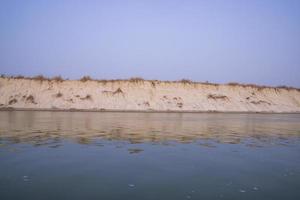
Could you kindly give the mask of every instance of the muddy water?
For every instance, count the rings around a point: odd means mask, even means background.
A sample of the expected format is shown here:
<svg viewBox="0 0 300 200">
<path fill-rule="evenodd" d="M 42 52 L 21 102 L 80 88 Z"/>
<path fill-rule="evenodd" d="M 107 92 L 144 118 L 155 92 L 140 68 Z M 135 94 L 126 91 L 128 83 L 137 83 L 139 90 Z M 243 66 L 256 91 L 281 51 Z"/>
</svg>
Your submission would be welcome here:
<svg viewBox="0 0 300 200">
<path fill-rule="evenodd" d="M 300 115 L 294 114 L 233 114 L 209 113 L 205 114 L 163 113 L 107 113 L 85 112 L 58 112 L 2 111 L 0 115 L 0 199 L 300 199 Z"/>
</svg>

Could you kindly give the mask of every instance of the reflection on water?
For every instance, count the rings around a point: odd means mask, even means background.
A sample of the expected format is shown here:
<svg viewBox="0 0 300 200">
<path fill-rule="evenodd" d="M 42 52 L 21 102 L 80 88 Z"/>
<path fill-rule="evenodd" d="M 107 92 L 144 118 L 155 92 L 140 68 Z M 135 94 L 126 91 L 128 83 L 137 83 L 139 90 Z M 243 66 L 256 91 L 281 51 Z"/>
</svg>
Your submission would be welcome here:
<svg viewBox="0 0 300 200">
<path fill-rule="evenodd" d="M 54 148 L 59 146 L 61 139 L 71 139 L 81 144 L 92 144 L 98 139 L 102 139 L 114 141 L 126 141 L 130 143 L 139 143 L 148 142 L 166 144 L 171 141 L 183 143 L 188 143 L 197 141 L 200 145 L 211 147 L 215 146 L 211 142 L 235 144 L 241 143 L 251 146 L 258 146 L 266 144 L 279 144 L 286 145 L 299 139 L 300 133 L 300 115 L 296 114 L 235 114 L 207 113 L 199 114 L 177 113 L 116 113 L 76 112 L 26 112 L 17 111 L 13 112 L 0 112 L 0 140 L 13 143 L 28 142 L 36 146 L 43 145 L 47 145 Z"/>
<path fill-rule="evenodd" d="M 207 114 L 147 113 L 104 113 L 82 112 L 29 112 L 14 111 L 10 112 L 0 112 L 0 199 L 50 199 L 100 199 L 111 200 L 124 199 L 137 200 L 170 199 L 174 200 L 187 199 L 268 199 L 272 200 L 291 199 L 300 200 L 300 115 L 294 114 L 219 114 L 215 113 Z"/>
</svg>

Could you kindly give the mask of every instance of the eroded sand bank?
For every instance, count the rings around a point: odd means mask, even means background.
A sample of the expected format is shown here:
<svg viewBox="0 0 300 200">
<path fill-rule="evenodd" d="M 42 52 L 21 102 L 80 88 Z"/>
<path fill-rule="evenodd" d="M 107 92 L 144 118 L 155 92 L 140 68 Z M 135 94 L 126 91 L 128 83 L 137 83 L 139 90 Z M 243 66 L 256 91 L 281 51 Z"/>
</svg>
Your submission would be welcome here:
<svg viewBox="0 0 300 200">
<path fill-rule="evenodd" d="M 107 110 L 138 111 L 171 111 L 210 112 L 214 111 L 221 112 L 273 112 L 277 113 L 284 112 L 300 112 L 300 89 L 262 87 L 258 87 L 241 85 L 223 85 L 200 83 L 151 81 L 132 81 L 128 80 L 114 81 L 99 81 L 89 80 L 85 81 L 73 80 L 66 80 L 62 81 L 7 78 L 0 78 L 0 109 L 26 109 L 69 110 L 94 110 L 103 111 Z"/>
</svg>

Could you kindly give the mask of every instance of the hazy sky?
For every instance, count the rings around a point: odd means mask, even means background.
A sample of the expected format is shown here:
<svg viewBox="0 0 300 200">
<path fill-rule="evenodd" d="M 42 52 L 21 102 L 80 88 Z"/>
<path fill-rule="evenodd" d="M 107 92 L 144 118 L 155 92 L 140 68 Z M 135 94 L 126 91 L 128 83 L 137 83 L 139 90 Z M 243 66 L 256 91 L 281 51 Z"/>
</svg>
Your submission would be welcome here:
<svg viewBox="0 0 300 200">
<path fill-rule="evenodd" d="M 300 86 L 300 1 L 296 0 L 238 0 L 234 1 L 224 0 L 208 0 L 204 1 L 196 0 L 156 0 L 116 1 L 111 0 L 103 1 L 76 1 L 48 0 L 24 1 L 0 0 L 0 73 L 11 75 L 32 75 L 43 74 L 47 76 L 60 75 L 67 78 L 78 78 L 84 75 L 89 75 L 98 79 L 126 78 L 134 76 L 139 76 L 148 79 L 164 79 L 171 80 L 185 78 L 197 81 L 206 81 L 222 83 L 231 81 L 272 85 L 283 85 Z"/>
</svg>

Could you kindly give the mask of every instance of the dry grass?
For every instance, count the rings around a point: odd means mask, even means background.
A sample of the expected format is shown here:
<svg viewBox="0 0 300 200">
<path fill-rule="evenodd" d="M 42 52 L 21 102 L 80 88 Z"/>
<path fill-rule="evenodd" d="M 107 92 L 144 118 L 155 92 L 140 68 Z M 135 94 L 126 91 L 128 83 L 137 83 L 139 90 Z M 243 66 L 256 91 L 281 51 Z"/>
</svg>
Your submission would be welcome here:
<svg viewBox="0 0 300 200">
<path fill-rule="evenodd" d="M 227 85 L 232 86 L 239 86 L 240 84 L 236 82 L 230 82 L 228 83 L 227 84 Z"/>
<path fill-rule="evenodd" d="M 299 91 L 300 91 L 300 88 L 296 88 L 283 85 L 279 85 L 281 86 L 277 86 L 276 88 L 281 89 L 291 90 L 295 89 Z"/>
<path fill-rule="evenodd" d="M 65 80 L 60 76 L 54 76 L 51 80 L 58 82 L 62 82 Z"/>
<path fill-rule="evenodd" d="M 219 86 L 221 84 L 211 83 L 207 81 L 205 82 L 195 82 L 188 79 L 182 79 L 178 81 L 168 81 L 150 80 L 146 80 L 140 77 L 133 77 L 129 79 L 113 79 L 109 80 L 103 79 L 99 80 L 93 79 L 89 76 L 84 76 L 79 80 L 83 82 L 90 81 L 97 81 L 97 82 L 105 84 L 109 82 L 113 83 L 116 82 L 128 81 L 134 83 L 150 82 L 152 86 L 153 87 L 154 87 L 158 84 L 163 83 L 168 83 L 168 84 L 172 83 L 193 84 L 198 84 L 215 86 Z M 248 87 L 253 88 L 258 90 L 267 89 L 272 89 L 279 90 L 277 89 L 291 90 L 295 90 L 300 91 L 300 88 L 291 87 L 283 85 L 275 87 L 269 86 L 260 85 L 252 84 L 245 84 L 234 82 L 230 82 L 224 85 L 234 86 L 245 87 Z M 41 81 L 51 81 L 51 80 L 59 82 L 61 82 L 69 79 L 64 79 L 60 76 L 56 76 L 52 78 L 48 78 L 42 75 L 38 75 L 33 77 L 25 77 L 20 75 L 16 76 L 7 76 L 3 74 L 2 73 L 1 78 L 16 79 L 25 79 Z"/>
<path fill-rule="evenodd" d="M 236 86 L 245 87 L 243 88 L 247 87 L 259 89 L 266 88 L 271 88 L 273 87 L 263 86 L 262 86 L 254 84 L 243 84 L 235 82 L 229 82 L 231 83 L 227 83 L 227 85 L 232 86 Z"/>
<path fill-rule="evenodd" d="M 220 84 L 215 83 L 211 83 L 207 81 L 205 82 L 201 82 L 200 84 L 214 86 L 219 86 Z"/>
<path fill-rule="evenodd" d="M 50 79 L 46 77 L 45 77 L 42 75 L 38 75 L 33 77 L 32 76 L 31 80 L 44 81 L 49 81 Z"/>
<path fill-rule="evenodd" d="M 101 84 L 105 85 L 110 81 L 103 79 L 99 80 L 96 81 L 99 83 L 103 83 Z"/>
<path fill-rule="evenodd" d="M 262 85 L 250 84 L 243 84 L 235 82 L 229 82 L 231 83 L 227 83 L 226 85 L 233 86 L 237 86 L 247 88 L 245 87 L 253 88 L 258 90 L 267 89 L 281 89 L 292 90 L 294 89 L 299 91 L 299 88 L 290 87 L 286 86 L 279 86 L 275 87 Z"/>
<path fill-rule="evenodd" d="M 15 76 L 9 76 L 1 75 L 1 78 L 16 79 L 25 79 L 29 80 L 44 81 L 50 81 L 52 80 L 61 82 L 65 80 L 60 76 L 56 76 L 52 78 L 49 78 L 42 75 L 38 75 L 31 77 L 26 77 L 21 75 Z"/>
<path fill-rule="evenodd" d="M 24 79 L 26 77 L 19 75 L 13 78 L 17 79 Z"/>
<path fill-rule="evenodd" d="M 194 82 L 188 79 L 182 79 L 177 82 L 179 82 L 183 84 L 190 84 L 194 83 Z"/>
<path fill-rule="evenodd" d="M 138 83 L 146 81 L 142 78 L 140 77 L 139 77 L 133 77 L 128 80 L 129 82 Z"/>
<path fill-rule="evenodd" d="M 93 79 L 89 76 L 83 76 L 80 80 L 81 82 L 92 81 Z"/>
</svg>

